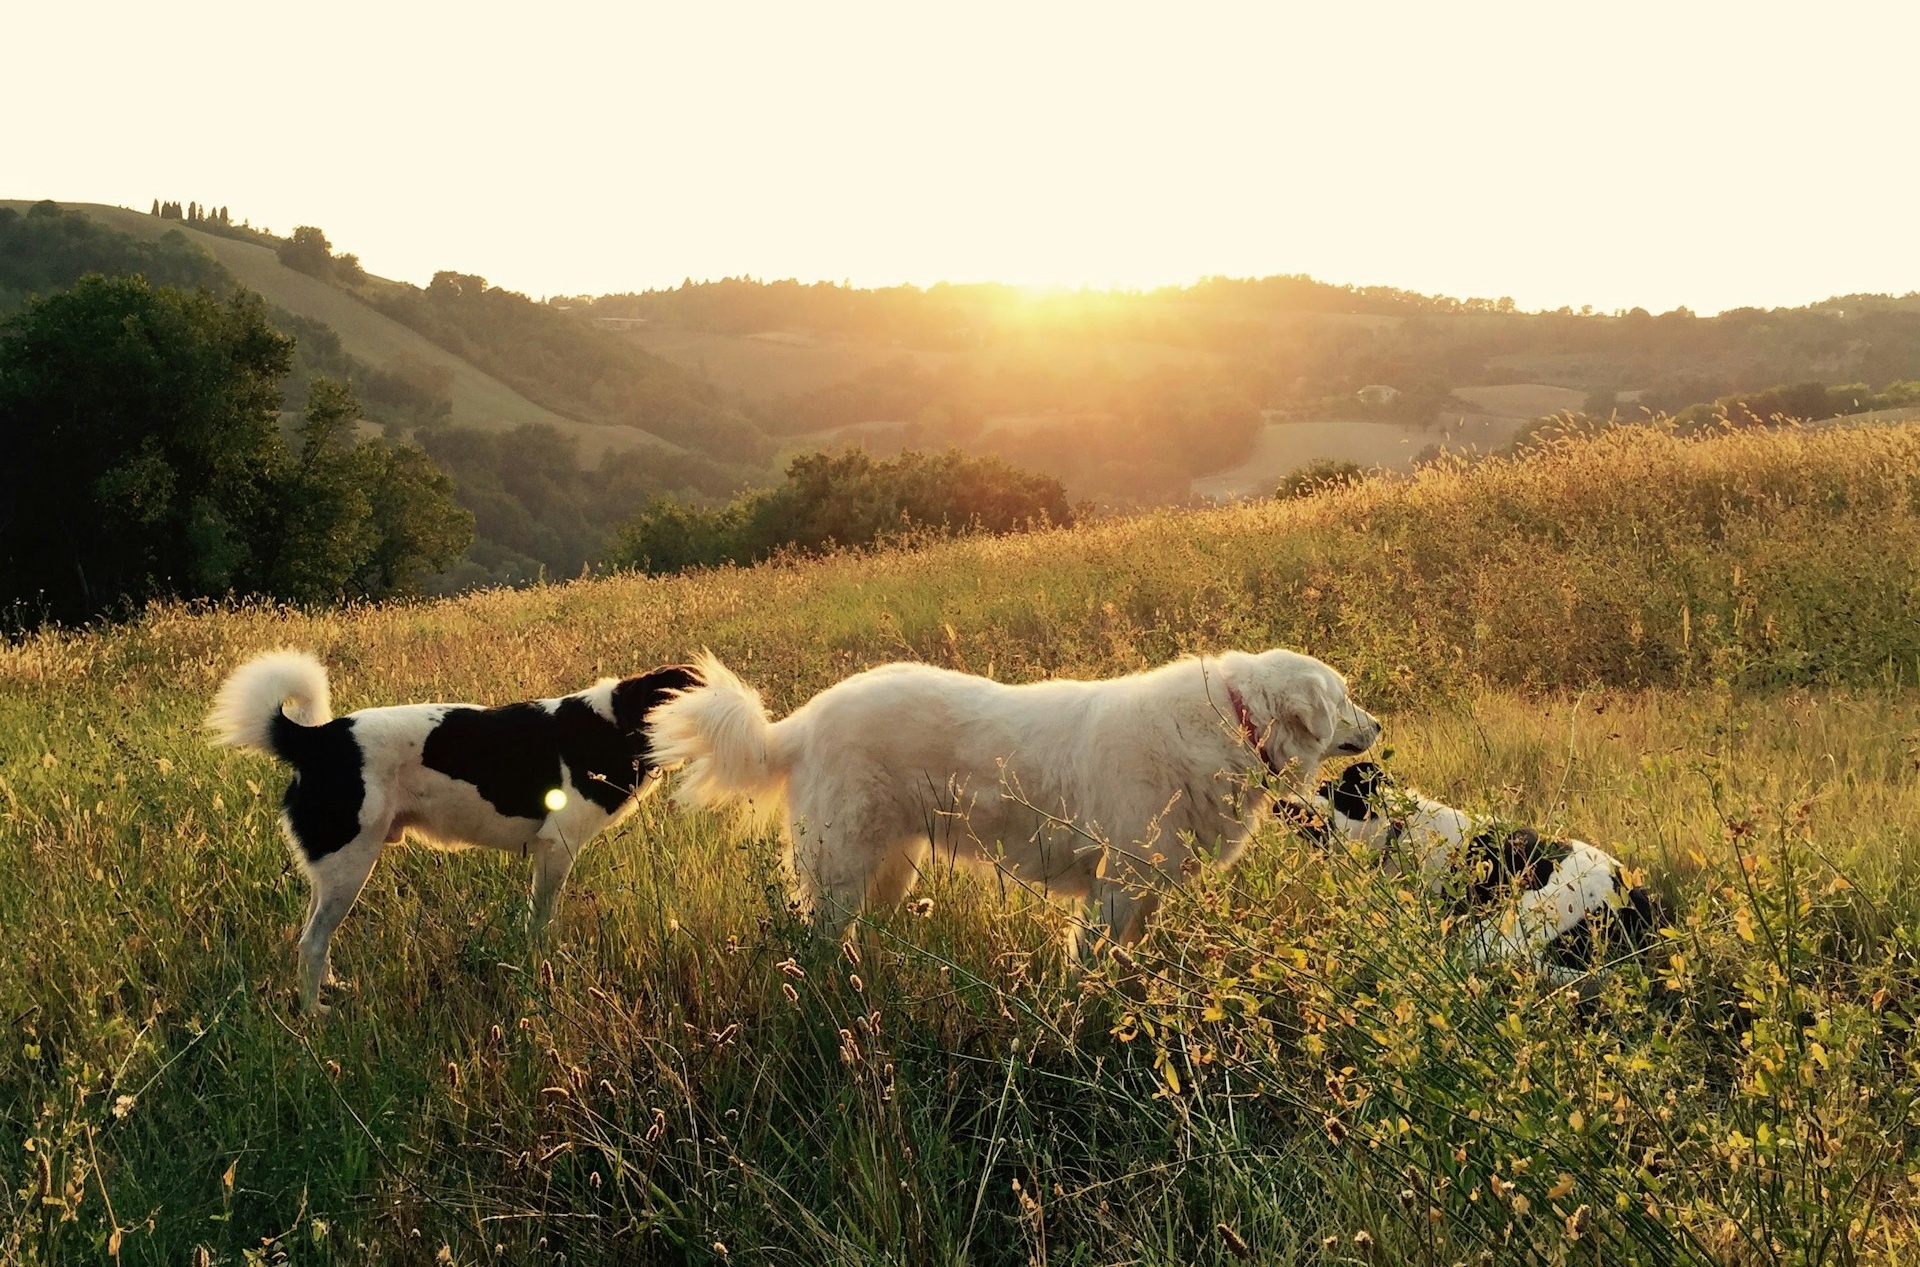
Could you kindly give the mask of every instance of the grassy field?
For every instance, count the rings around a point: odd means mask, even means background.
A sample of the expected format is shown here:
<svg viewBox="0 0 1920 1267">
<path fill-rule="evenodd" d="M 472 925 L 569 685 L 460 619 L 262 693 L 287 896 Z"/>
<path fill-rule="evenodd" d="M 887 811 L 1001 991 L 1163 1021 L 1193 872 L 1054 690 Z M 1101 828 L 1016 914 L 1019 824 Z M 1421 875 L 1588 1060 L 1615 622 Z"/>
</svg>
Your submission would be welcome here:
<svg viewBox="0 0 1920 1267">
<path fill-rule="evenodd" d="M 623 578 L 339 613 L 157 607 L 136 623 L 0 648 L 0 1114 L 0 1262 L 1188 1262 L 1900 1263 L 1920 1257 L 1920 1044 L 1911 1028 L 1920 1003 L 1920 428 L 1866 427 L 1683 440 L 1625 430 L 1516 463 L 1441 469 L 1295 501 L 660 580 Z M 205 746 L 197 724 L 221 675 L 262 647 L 311 646 L 333 667 L 336 708 L 415 699 L 522 699 L 713 647 L 783 710 L 856 668 L 908 656 L 1011 679 L 1126 672 L 1184 652 L 1279 643 L 1327 657 L 1386 720 L 1394 767 L 1433 793 L 1612 844 L 1663 894 L 1676 923 L 1655 954 L 1612 975 L 1590 999 L 1513 972 L 1467 970 L 1431 901 L 1364 862 L 1267 830 L 1232 874 L 1190 879 L 1131 959 L 1069 980 L 1053 942 L 1059 913 L 992 878 L 931 877 L 931 908 L 877 915 L 845 950 L 796 926 L 774 881 L 772 841 L 653 806 L 585 855 L 545 945 L 522 934 L 527 868 L 500 856 L 392 850 L 334 944 L 347 995 L 319 1022 L 292 1013 L 293 936 L 307 896 L 274 830 L 280 768 Z"/>
<path fill-rule="evenodd" d="M 163 220 L 131 209 L 91 203 L 61 204 L 82 212 L 117 231 L 153 238 L 176 229 L 223 264 L 241 284 L 289 311 L 324 322 L 339 335 L 344 351 L 368 364 L 385 369 L 402 357 L 450 372 L 451 423 L 488 430 L 504 430 L 529 423 L 546 423 L 577 439 L 588 460 L 609 448 L 630 448 L 645 441 L 672 449 L 679 447 L 640 429 L 584 423 L 538 406 L 502 382 L 338 288 L 282 265 L 272 250 L 253 243 L 199 231 L 179 220 Z M 2 203 L 24 211 L 29 202 Z"/>
</svg>

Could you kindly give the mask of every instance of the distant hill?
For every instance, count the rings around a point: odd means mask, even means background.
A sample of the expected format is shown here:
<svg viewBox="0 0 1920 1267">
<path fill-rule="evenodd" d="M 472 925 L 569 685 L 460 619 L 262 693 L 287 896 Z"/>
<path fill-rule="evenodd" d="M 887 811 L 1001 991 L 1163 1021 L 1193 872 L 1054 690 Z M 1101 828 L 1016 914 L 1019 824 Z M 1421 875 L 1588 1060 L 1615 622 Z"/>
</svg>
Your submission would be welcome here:
<svg viewBox="0 0 1920 1267">
<path fill-rule="evenodd" d="M 1920 376 L 1920 296 L 1845 296 L 1797 309 L 1737 310 L 1706 319 L 1689 312 L 1520 312 L 1510 300 L 1433 297 L 1392 288 L 1336 286 L 1301 276 L 1244 280 L 1220 278 L 1148 292 L 1028 291 L 993 284 L 872 289 L 734 278 L 650 292 L 568 301 L 625 338 L 700 374 L 792 450 L 850 442 L 880 451 L 955 444 L 1063 477 L 1075 496 L 1122 506 L 1263 493 L 1289 470 L 1321 457 L 1403 468 L 1436 446 L 1499 450 L 1536 419 L 1571 411 L 1676 412 L 1733 395 L 1810 382 L 1878 391 Z"/>
<path fill-rule="evenodd" d="M 341 289 L 282 265 L 271 248 L 203 231 L 184 222 L 103 204 L 61 203 L 61 207 L 79 211 L 117 231 L 156 241 L 174 230 L 218 261 L 238 282 L 291 313 L 324 323 L 338 334 L 343 351 L 369 365 L 385 369 L 405 360 L 442 370 L 453 407 L 448 423 L 488 431 L 505 431 L 526 424 L 545 424 L 578 440 L 583 456 L 591 457 L 609 449 L 629 449 L 650 443 L 676 450 L 680 447 L 640 428 L 586 423 L 540 406 L 502 382 Z M 0 205 L 24 213 L 33 203 L 0 200 Z"/>
</svg>

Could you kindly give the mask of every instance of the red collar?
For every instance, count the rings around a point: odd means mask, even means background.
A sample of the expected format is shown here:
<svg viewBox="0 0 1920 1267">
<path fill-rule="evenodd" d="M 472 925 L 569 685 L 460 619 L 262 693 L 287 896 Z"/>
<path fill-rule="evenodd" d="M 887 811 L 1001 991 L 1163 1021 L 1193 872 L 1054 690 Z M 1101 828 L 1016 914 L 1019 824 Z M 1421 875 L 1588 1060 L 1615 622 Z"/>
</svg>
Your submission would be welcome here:
<svg viewBox="0 0 1920 1267">
<path fill-rule="evenodd" d="M 1259 756 L 1269 771 L 1277 777 L 1282 773 L 1269 754 L 1255 725 L 1243 695 L 1232 683 L 1227 682 L 1226 692 L 1245 741 Z"/>
</svg>

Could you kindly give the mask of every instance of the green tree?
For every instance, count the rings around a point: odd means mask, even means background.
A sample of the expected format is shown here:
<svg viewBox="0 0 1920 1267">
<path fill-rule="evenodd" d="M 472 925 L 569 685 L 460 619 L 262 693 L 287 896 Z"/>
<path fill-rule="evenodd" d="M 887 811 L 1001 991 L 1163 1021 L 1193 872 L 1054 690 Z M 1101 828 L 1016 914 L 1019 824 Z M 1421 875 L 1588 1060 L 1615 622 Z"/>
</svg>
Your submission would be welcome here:
<svg viewBox="0 0 1920 1267">
<path fill-rule="evenodd" d="M 0 600 L 63 621 L 85 620 L 161 594 L 210 595 L 259 586 L 261 560 L 255 546 L 271 511 L 285 446 L 277 430 L 278 382 L 291 361 L 292 341 L 274 330 L 258 297 L 243 292 L 223 301 L 207 293 L 151 286 L 144 278 L 89 275 L 66 292 L 35 301 L 0 327 Z"/>
<path fill-rule="evenodd" d="M 348 598 L 379 598 L 414 590 L 422 573 L 451 567 L 472 539 L 473 517 L 453 503 L 451 481 L 416 447 L 391 448 L 378 440 L 355 442 L 355 431 L 363 413 L 359 403 L 343 383 L 318 377 L 309 385 L 307 410 L 296 432 L 299 447 L 279 486 L 267 589 L 277 596 L 308 603 L 333 602 Z"/>
<path fill-rule="evenodd" d="M 762 560 L 783 549 L 815 550 L 865 546 L 914 531 L 1006 533 L 1073 521 L 1073 511 L 1058 479 L 1021 470 L 996 457 L 971 457 L 956 450 L 930 455 L 910 451 L 879 461 L 862 449 L 802 454 L 790 461 L 783 485 L 747 494 L 720 508 L 702 509 L 659 498 L 617 531 L 611 562 L 654 572 L 678 571 L 686 567 Z"/>
<path fill-rule="evenodd" d="M 276 253 L 282 265 L 313 276 L 324 278 L 330 274 L 333 262 L 330 242 L 320 228 L 313 226 L 299 226 L 294 229 L 290 237 L 278 245 Z"/>
<path fill-rule="evenodd" d="M 292 359 L 293 341 L 272 328 L 260 298 L 242 290 L 229 298 L 151 285 L 143 278 L 88 275 L 67 291 L 34 301 L 0 327 L 0 603 L 10 624 L 87 620 L 164 596 L 203 597 L 252 592 L 306 602 L 383 596 L 416 588 L 423 572 L 451 567 L 471 538 L 471 517 L 453 503 L 451 483 L 420 450 L 355 440 L 359 403 L 336 381 L 315 379 L 293 451 L 279 431 L 280 381 Z"/>
</svg>

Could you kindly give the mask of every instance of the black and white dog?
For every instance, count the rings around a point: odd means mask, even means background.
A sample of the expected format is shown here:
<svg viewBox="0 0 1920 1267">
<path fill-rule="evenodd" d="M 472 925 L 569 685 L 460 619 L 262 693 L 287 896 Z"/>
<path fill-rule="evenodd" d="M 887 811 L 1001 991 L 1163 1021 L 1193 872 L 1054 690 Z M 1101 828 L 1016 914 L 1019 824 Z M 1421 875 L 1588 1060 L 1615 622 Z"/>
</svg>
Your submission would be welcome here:
<svg viewBox="0 0 1920 1267">
<path fill-rule="evenodd" d="M 1282 813 L 1297 832 L 1323 840 L 1336 836 L 1366 844 L 1383 855 L 1400 851 L 1435 893 L 1458 888 L 1463 914 L 1478 917 L 1468 927 L 1468 956 L 1475 962 L 1504 959 L 1529 961 L 1556 982 L 1571 981 L 1643 948 L 1664 921 L 1658 898 L 1643 886 L 1630 883 L 1621 862 L 1595 845 L 1575 839 L 1543 838 L 1531 828 L 1509 826 L 1447 806 L 1396 784 L 1379 764 L 1368 761 L 1348 766 L 1337 779 L 1322 784 L 1313 798 L 1282 803 Z"/>
<path fill-rule="evenodd" d="M 236 670 L 219 690 L 207 722 L 217 743 L 268 753 L 292 765 L 295 774 L 285 794 L 282 827 L 312 887 L 309 913 L 300 941 L 300 991 L 303 1007 L 313 1011 L 329 974 L 328 949 L 334 932 L 357 898 L 384 847 L 409 831 L 438 844 L 480 846 L 532 855 L 534 862 L 530 929 L 542 931 L 579 850 L 658 786 L 645 728 L 648 713 L 667 695 L 699 684 L 692 668 L 666 667 L 624 680 L 608 679 L 573 695 L 494 708 L 440 703 L 368 708 L 335 720 L 331 714 L 327 673 L 311 654 L 281 649 L 258 656 Z"/>
</svg>

